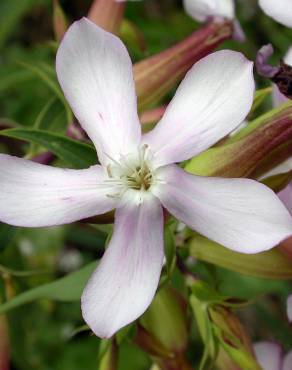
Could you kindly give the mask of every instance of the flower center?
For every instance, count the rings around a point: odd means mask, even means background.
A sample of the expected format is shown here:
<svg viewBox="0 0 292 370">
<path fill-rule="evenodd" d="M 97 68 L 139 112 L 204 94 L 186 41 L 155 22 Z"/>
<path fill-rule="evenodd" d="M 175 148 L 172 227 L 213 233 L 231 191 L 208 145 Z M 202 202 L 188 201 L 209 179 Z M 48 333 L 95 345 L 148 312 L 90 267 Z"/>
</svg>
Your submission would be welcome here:
<svg viewBox="0 0 292 370">
<path fill-rule="evenodd" d="M 148 190 L 151 186 L 153 178 L 153 176 L 149 168 L 146 163 L 145 164 L 138 166 L 124 176 L 121 176 L 121 178 L 129 188 L 136 190 Z"/>
<path fill-rule="evenodd" d="M 151 155 L 149 151 L 148 146 L 144 145 L 135 154 L 123 155 L 120 157 L 119 161 L 112 159 L 112 163 L 108 164 L 107 170 L 109 178 L 108 182 L 114 187 L 115 191 L 117 190 L 113 196 L 121 197 L 126 191 L 130 189 L 143 192 L 148 191 L 151 187 L 155 180 L 155 175 L 152 169 L 151 164 Z"/>
</svg>

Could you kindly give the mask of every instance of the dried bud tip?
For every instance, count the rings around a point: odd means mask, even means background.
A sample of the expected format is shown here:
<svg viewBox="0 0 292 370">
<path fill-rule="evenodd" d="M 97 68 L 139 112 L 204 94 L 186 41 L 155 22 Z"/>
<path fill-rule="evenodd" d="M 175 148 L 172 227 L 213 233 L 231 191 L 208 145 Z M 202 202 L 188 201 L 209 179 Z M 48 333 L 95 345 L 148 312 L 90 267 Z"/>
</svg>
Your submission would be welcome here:
<svg viewBox="0 0 292 370">
<path fill-rule="evenodd" d="M 272 79 L 272 80 L 278 87 L 281 93 L 285 96 L 290 99 L 292 99 L 292 67 L 286 64 L 282 61 L 281 60 L 280 65 L 279 71 Z"/>
</svg>

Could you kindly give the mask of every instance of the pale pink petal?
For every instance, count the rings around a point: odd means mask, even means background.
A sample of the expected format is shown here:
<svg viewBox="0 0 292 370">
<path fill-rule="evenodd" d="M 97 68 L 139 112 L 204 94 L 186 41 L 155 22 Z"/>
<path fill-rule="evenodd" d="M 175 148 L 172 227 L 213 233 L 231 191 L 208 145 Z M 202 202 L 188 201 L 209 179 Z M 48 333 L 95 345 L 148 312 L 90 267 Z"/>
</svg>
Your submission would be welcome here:
<svg viewBox="0 0 292 370">
<path fill-rule="evenodd" d="M 283 355 L 281 346 L 274 342 L 262 341 L 254 344 L 254 349 L 257 361 L 258 361 L 261 366 L 263 370 L 282 370 L 282 357 Z"/>
<path fill-rule="evenodd" d="M 277 194 L 280 199 L 284 204 L 292 216 L 292 182 L 290 182 L 286 187 Z"/>
<path fill-rule="evenodd" d="M 292 322 L 292 294 L 290 295 L 289 296 L 287 300 L 287 314 L 289 322 Z"/>
<path fill-rule="evenodd" d="M 163 183 L 153 188 L 155 194 L 161 201 L 164 207 L 178 219 L 186 224 L 194 230 L 211 239 L 233 250 L 245 253 L 257 253 L 271 248 L 292 234 L 292 219 L 289 213 L 273 192 L 265 186 L 255 181 L 247 179 L 231 179 L 202 177 L 189 174 L 175 165 L 160 168 L 157 176 Z"/>
<path fill-rule="evenodd" d="M 262 9 L 267 15 L 271 17 L 278 22 L 288 27 L 292 28 L 292 9 L 291 0 L 259 0 L 259 4 Z"/>
<path fill-rule="evenodd" d="M 64 37 L 57 54 L 56 63 L 57 75 L 65 96 L 72 108 L 75 115 L 94 143 L 96 147 L 100 161 L 105 164 L 110 156 L 117 159 L 121 153 L 126 154 L 139 145 L 141 131 L 137 113 L 137 108 L 131 61 L 128 52 L 119 38 L 103 30 L 87 19 L 84 18 L 71 26 Z"/>
<path fill-rule="evenodd" d="M 0 221 L 17 226 L 34 227 L 50 226 L 69 223 L 78 220 L 107 212 L 114 208 L 116 201 L 107 196 L 107 188 L 103 185 L 101 185 L 105 178 L 104 171 L 101 166 L 96 165 L 84 170 L 76 170 L 57 168 L 40 164 L 30 161 L 2 154 L 0 156 Z"/>
<path fill-rule="evenodd" d="M 282 104 L 288 101 L 288 98 L 281 93 L 278 88 L 276 84 L 273 84 L 273 89 L 272 93 L 273 103 L 274 107 L 277 107 Z M 290 47 L 284 59 L 284 62 L 289 65 L 292 66 L 292 47 Z"/>
<path fill-rule="evenodd" d="M 162 119 L 153 130 L 144 136 L 143 141 L 148 144 L 154 153 L 156 165 L 159 166 L 185 160 L 198 154 L 208 148 L 233 130 L 242 123 L 249 111 L 253 100 L 254 87 L 253 64 L 240 53 L 227 50 L 223 50 L 209 55 L 201 60 L 192 67 L 179 87 L 174 98 L 168 107 Z"/>
<path fill-rule="evenodd" d="M 108 338 L 121 328 L 135 320 L 147 309 L 153 298 L 158 285 L 164 255 L 163 248 L 163 217 L 162 208 L 158 200 L 151 196 L 141 204 L 137 206 L 135 202 L 130 200 L 123 206 L 117 209 L 113 236 L 99 265 L 87 284 L 82 296 L 82 311 L 84 319 L 95 334 L 100 337 Z"/>
<path fill-rule="evenodd" d="M 290 351 L 284 358 L 282 370 L 292 370 L 292 351 Z"/>
<path fill-rule="evenodd" d="M 216 17 L 230 19 L 234 18 L 234 0 L 185 0 L 183 2 L 185 10 L 192 18 L 201 22 L 205 22 L 207 20 L 211 17 Z"/>
</svg>

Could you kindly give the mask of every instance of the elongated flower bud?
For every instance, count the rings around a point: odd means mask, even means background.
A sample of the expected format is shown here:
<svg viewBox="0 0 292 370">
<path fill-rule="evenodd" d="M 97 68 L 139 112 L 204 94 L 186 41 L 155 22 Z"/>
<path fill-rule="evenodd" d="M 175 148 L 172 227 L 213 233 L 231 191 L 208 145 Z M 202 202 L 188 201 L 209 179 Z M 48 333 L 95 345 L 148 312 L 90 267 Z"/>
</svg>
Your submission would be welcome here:
<svg viewBox="0 0 292 370">
<path fill-rule="evenodd" d="M 275 110 L 273 115 L 270 112 L 265 115 L 260 117 L 246 128 L 233 137 L 227 140 L 224 145 L 212 148 L 205 152 L 194 158 L 187 164 L 186 169 L 190 172 L 198 175 L 228 177 L 249 177 L 259 164 L 273 151 L 291 141 L 292 137 L 292 106 L 288 106 Z"/>
<path fill-rule="evenodd" d="M 161 369 L 171 369 L 190 370 L 191 368 L 185 359 L 184 352 L 187 346 L 188 336 L 187 308 L 184 299 L 177 291 L 169 287 L 167 287 L 158 292 L 154 300 L 149 308 L 140 320 L 140 324 L 135 341 L 142 348 L 157 359 Z"/>
<path fill-rule="evenodd" d="M 211 52 L 223 41 L 232 37 L 233 27 L 231 22 L 227 21 L 223 23 L 218 23 L 212 22 L 196 31 L 182 41 L 170 48 L 160 53 L 139 62 L 134 65 L 134 78 L 135 78 L 139 109 L 141 110 L 153 103 L 158 101 L 162 97 L 180 80 L 194 63 Z"/>
<path fill-rule="evenodd" d="M 102 28 L 109 32 L 117 34 L 119 33 L 119 31 L 123 17 L 125 5 L 125 2 L 118 1 L 112 0 L 95 0 L 92 4 L 88 14 L 88 18 Z"/>
<path fill-rule="evenodd" d="M 61 7 L 58 0 L 54 0 L 53 3 L 53 25 L 55 37 L 56 41 L 60 41 L 63 37 L 68 28 L 68 22 L 66 18 L 66 16 Z"/>
</svg>

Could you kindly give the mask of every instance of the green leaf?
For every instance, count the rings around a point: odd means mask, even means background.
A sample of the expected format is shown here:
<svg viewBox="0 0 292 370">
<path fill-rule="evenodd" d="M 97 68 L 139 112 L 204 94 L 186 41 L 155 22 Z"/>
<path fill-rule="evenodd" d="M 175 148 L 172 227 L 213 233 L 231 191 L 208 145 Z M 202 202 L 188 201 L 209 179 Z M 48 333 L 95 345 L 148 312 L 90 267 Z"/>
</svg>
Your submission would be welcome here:
<svg viewBox="0 0 292 370">
<path fill-rule="evenodd" d="M 272 88 L 270 87 L 266 87 L 268 88 L 261 89 L 256 91 L 254 98 L 253 104 L 249 114 L 250 115 L 262 104 L 267 96 L 272 92 Z"/>
<path fill-rule="evenodd" d="M 275 279 L 292 279 L 292 263 L 276 248 L 260 253 L 251 255 L 235 252 L 224 247 L 202 236 L 195 234 L 191 240 L 189 246 L 191 255 L 196 258 L 212 264 L 220 266 L 230 270 L 255 277 Z"/>
<path fill-rule="evenodd" d="M 40 286 L 20 294 L 17 296 L 1 305 L 0 306 L 0 315 L 10 310 L 20 306 L 34 301 L 38 299 L 45 299 L 43 298 L 65 302 L 70 302 L 79 300 L 81 296 L 83 290 L 88 279 L 96 267 L 96 262 L 92 262 L 81 269 L 53 282 L 46 284 Z"/>
<path fill-rule="evenodd" d="M 50 66 L 44 63 L 41 63 L 33 65 L 25 62 L 19 62 L 20 65 L 33 73 L 41 79 L 49 88 L 60 100 L 63 104 L 66 112 L 67 119 L 67 123 L 70 123 L 72 120 L 72 113 L 70 108 L 61 90 L 57 81 L 56 76 L 54 69 Z"/>
<path fill-rule="evenodd" d="M 53 133 L 50 133 L 42 130 L 14 128 L 12 129 L 1 130 L 0 135 L 17 139 L 23 140 L 41 145 L 64 161 L 70 166 L 74 168 L 85 168 L 97 163 L 97 158 L 96 153 L 93 147 L 87 144 L 76 141 L 64 136 Z"/>
<path fill-rule="evenodd" d="M 208 313 L 208 306 L 204 303 L 200 302 L 194 294 L 190 294 L 190 304 L 197 323 L 200 334 L 204 343 L 204 350 L 202 358 L 200 362 L 199 370 L 207 368 L 206 364 L 209 358 L 213 359 L 216 357 L 217 349 L 216 342 L 212 328 L 212 325 Z"/>
<path fill-rule="evenodd" d="M 40 0 L 36 1 L 36 0 L 11 0 L 7 1 L 0 1 L 0 22 L 1 26 L 0 33 L 0 48 L 2 48 L 11 32 L 15 30 L 16 26 L 15 26 L 21 17 L 35 5 L 40 3 Z M 42 0 L 41 3 L 45 3 Z"/>
</svg>

